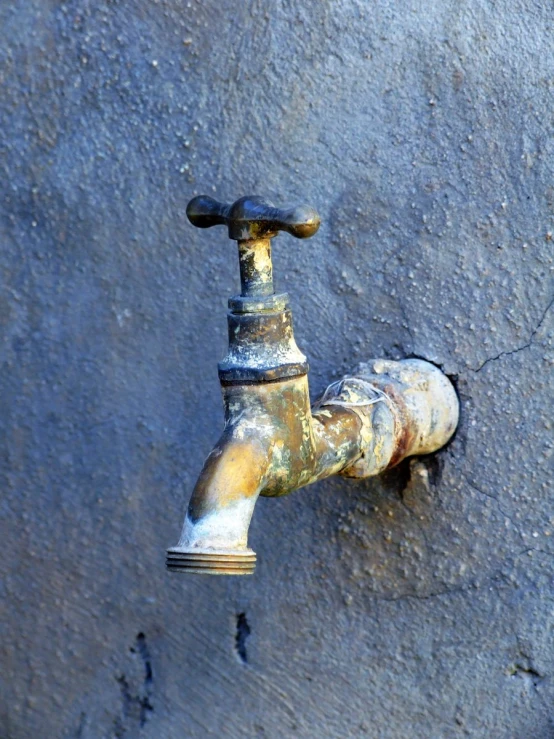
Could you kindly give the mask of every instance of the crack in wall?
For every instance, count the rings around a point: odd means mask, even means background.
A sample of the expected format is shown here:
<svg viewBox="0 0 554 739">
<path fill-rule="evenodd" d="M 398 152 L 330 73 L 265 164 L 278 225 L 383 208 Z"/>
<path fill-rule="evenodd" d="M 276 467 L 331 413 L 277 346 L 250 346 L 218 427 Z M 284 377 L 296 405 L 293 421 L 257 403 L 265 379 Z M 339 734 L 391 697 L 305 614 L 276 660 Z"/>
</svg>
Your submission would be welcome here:
<svg viewBox="0 0 554 739">
<path fill-rule="evenodd" d="M 519 523 L 514 520 L 514 518 L 505 511 L 498 497 L 490 493 L 486 492 L 477 486 L 470 480 L 465 479 L 470 488 L 479 494 L 493 500 L 496 504 L 501 514 L 507 519 L 508 519 L 515 529 L 522 540 L 523 541 L 525 537 L 522 531 Z"/>
<path fill-rule="evenodd" d="M 474 581 L 457 586 L 449 587 L 425 594 L 411 593 L 405 593 L 395 596 L 387 597 L 374 590 L 370 591 L 379 601 L 388 602 L 394 602 L 406 600 L 410 600 L 425 601 L 441 597 L 481 590 L 485 586 L 493 582 L 502 574 L 505 563 L 513 557 L 513 562 L 523 555 L 531 553 L 541 553 L 550 556 L 554 556 L 554 552 L 531 547 L 526 547 L 520 551 L 504 557 L 497 568 L 480 583 Z M 523 542 L 524 536 L 519 525 L 508 515 L 504 512 L 499 503 L 498 499 L 494 496 L 478 489 L 468 481 L 468 484 L 479 493 L 495 501 L 503 515 L 511 521 L 518 534 Z"/>
<path fill-rule="evenodd" d="M 402 300 L 398 298 L 397 302 L 403 321 L 403 327 L 407 332 L 410 338 L 412 346 L 412 351 L 415 351 L 416 341 L 411 327 L 406 308 Z"/>
<path fill-rule="evenodd" d="M 542 680 L 544 676 L 534 669 L 518 663 L 515 663 L 510 673 L 512 676 L 521 675 L 525 677 L 531 678 L 534 685 L 535 686 Z"/>
<path fill-rule="evenodd" d="M 81 712 L 79 719 L 79 723 L 77 729 L 76 735 L 76 739 L 81 739 L 82 736 L 85 728 L 87 715 L 86 712 Z"/>
<path fill-rule="evenodd" d="M 554 304 L 554 297 L 552 299 L 545 309 L 535 329 L 533 330 L 527 343 L 512 350 L 503 351 L 496 355 L 488 358 L 477 368 L 468 368 L 473 372 L 478 373 L 491 362 L 497 361 L 499 359 L 506 356 L 511 356 L 531 347 L 534 338 L 540 329 L 545 320 L 548 313 Z"/>
<path fill-rule="evenodd" d="M 404 593 L 397 596 L 388 597 L 384 597 L 376 591 L 370 591 L 379 601 L 388 602 L 396 602 L 406 600 L 410 600 L 425 601 L 452 595 L 474 592 L 481 590 L 487 585 L 494 582 L 502 573 L 505 562 L 510 558 L 507 556 L 501 561 L 499 566 L 487 577 L 481 583 L 472 582 L 457 586 L 440 590 L 426 594 L 408 593 Z M 520 557 L 531 552 L 543 553 L 547 555 L 554 556 L 554 552 L 549 552 L 544 550 L 528 547 L 512 555 L 514 561 Z"/>
<path fill-rule="evenodd" d="M 530 682 L 535 689 L 548 676 L 541 673 L 535 666 L 532 658 L 528 651 L 521 643 L 520 639 L 516 636 L 517 650 L 517 656 L 512 666 L 509 668 L 508 673 L 510 676 L 523 678 L 525 680 Z"/>
<path fill-rule="evenodd" d="M 124 672 L 117 676 L 116 680 L 120 687 L 122 707 L 122 718 L 117 718 L 114 723 L 114 734 L 117 739 L 122 739 L 126 734 L 129 728 L 129 724 L 134 724 L 138 723 L 140 727 L 144 727 L 154 710 L 151 699 L 153 687 L 153 677 L 152 662 L 144 633 L 140 632 L 137 636 L 134 644 L 129 651 L 141 660 L 144 672 L 143 682 L 138 684 Z"/>
</svg>

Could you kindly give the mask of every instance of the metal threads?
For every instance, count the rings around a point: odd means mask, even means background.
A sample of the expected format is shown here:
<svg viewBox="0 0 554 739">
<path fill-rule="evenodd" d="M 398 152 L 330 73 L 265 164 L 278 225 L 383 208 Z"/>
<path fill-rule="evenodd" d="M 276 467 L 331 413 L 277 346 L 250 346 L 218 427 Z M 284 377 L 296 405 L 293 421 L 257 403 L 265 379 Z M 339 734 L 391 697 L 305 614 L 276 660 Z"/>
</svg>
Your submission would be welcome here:
<svg viewBox="0 0 554 739">
<path fill-rule="evenodd" d="M 228 304 L 230 312 L 239 314 L 250 313 L 279 312 L 289 308 L 289 302 L 287 293 L 281 293 L 268 296 L 256 297 L 235 296 L 229 299 Z"/>
<path fill-rule="evenodd" d="M 168 549 L 166 563 L 168 570 L 175 572 L 182 572 L 196 574 L 231 575 L 248 575 L 253 574 L 256 563 L 256 554 L 250 550 L 246 550 L 234 553 L 230 552 L 202 552 L 184 551 L 176 549 Z"/>
</svg>

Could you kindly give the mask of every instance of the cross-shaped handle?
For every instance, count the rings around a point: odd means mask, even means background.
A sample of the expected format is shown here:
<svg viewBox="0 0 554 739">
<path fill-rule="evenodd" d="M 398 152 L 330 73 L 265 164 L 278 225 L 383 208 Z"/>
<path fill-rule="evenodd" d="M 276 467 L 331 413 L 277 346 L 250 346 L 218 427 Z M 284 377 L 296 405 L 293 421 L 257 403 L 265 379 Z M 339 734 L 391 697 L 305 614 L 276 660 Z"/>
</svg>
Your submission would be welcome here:
<svg viewBox="0 0 554 739">
<path fill-rule="evenodd" d="M 206 228 L 216 225 L 227 225 L 230 239 L 238 241 L 242 291 L 242 297 L 263 297 L 273 294 L 273 287 L 270 239 L 277 235 L 278 231 L 285 231 L 297 238 L 309 238 L 317 232 L 320 224 L 320 218 L 316 211 L 309 206 L 301 206 L 287 210 L 275 208 L 272 204 L 256 196 L 245 196 L 231 204 L 221 203 L 208 196 L 202 195 L 191 200 L 187 207 L 187 216 L 193 225 L 200 228 Z"/>
</svg>

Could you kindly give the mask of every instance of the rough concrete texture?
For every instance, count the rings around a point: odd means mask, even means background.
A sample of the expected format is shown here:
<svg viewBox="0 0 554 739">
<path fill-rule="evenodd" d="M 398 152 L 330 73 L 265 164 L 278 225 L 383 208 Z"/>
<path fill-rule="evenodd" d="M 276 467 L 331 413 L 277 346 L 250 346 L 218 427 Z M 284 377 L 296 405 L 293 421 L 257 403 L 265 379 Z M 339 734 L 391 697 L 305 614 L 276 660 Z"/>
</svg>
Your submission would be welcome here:
<svg viewBox="0 0 554 739">
<path fill-rule="evenodd" d="M 1 319 L 2 540 L 1 737 L 203 739 L 207 737 L 438 739 L 457 737 L 540 739 L 554 736 L 554 503 L 552 452 L 554 162 L 552 4 L 545 1 L 455 0 L 311 0 L 202 0 L 14 0 L 0 3 Z M 372 481 L 330 480 L 282 499 L 258 502 L 249 541 L 260 557 L 254 577 L 241 579 L 182 577 L 164 572 L 165 547 L 176 543 L 191 487 L 222 426 L 216 363 L 226 348 L 226 299 L 238 289 L 238 257 L 223 228 L 200 233 L 185 221 L 187 199 L 205 191 L 227 201 L 253 191 L 283 205 L 311 202 L 323 216 L 319 235 L 303 244 L 282 234 L 274 244 L 277 286 L 292 294 L 298 343 L 310 358 L 313 395 L 361 360 L 374 356 L 427 358 L 455 377 L 462 403 L 462 426 L 448 449 Z"/>
</svg>

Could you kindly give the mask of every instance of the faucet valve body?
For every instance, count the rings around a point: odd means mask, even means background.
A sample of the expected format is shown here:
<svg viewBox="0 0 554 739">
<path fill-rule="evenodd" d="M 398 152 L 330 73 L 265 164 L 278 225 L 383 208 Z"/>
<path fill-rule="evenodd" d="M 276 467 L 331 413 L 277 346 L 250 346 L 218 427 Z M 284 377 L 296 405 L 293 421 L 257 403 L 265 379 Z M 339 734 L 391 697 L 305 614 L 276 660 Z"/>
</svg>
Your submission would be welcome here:
<svg viewBox="0 0 554 739">
<path fill-rule="evenodd" d="M 237 311 L 232 309 L 237 306 L 237 299 L 229 300 L 231 309 L 228 315 L 229 348 L 227 355 L 218 365 L 220 382 L 224 383 L 235 382 L 264 382 L 306 374 L 308 370 L 307 360 L 296 344 L 293 333 L 292 314 L 288 307 L 288 299 L 286 295 L 279 295 L 280 301 L 274 300 L 270 308 L 260 311 Z"/>
<path fill-rule="evenodd" d="M 341 380 L 330 385 L 320 399 L 310 408 L 307 360 L 295 343 L 287 294 L 274 294 L 270 239 L 281 229 L 300 239 L 313 235 L 320 225 L 317 213 L 307 206 L 283 211 L 257 197 L 242 198 L 231 205 L 224 205 L 204 195 L 191 200 L 186 212 L 193 225 L 204 228 L 219 224 L 227 224 L 230 238 L 238 241 L 242 295 L 229 299 L 229 350 L 218 366 L 226 413 L 223 434 L 206 461 L 193 492 L 178 545 L 167 550 L 167 568 L 173 571 L 208 574 L 252 574 L 257 557 L 247 544 L 248 528 L 258 496 L 278 497 L 336 473 L 356 479 L 375 475 L 399 463 L 406 456 L 432 453 L 449 441 L 457 426 L 459 410 L 456 392 L 448 379 L 435 365 L 416 359 L 398 361 L 372 360 Z"/>
</svg>

